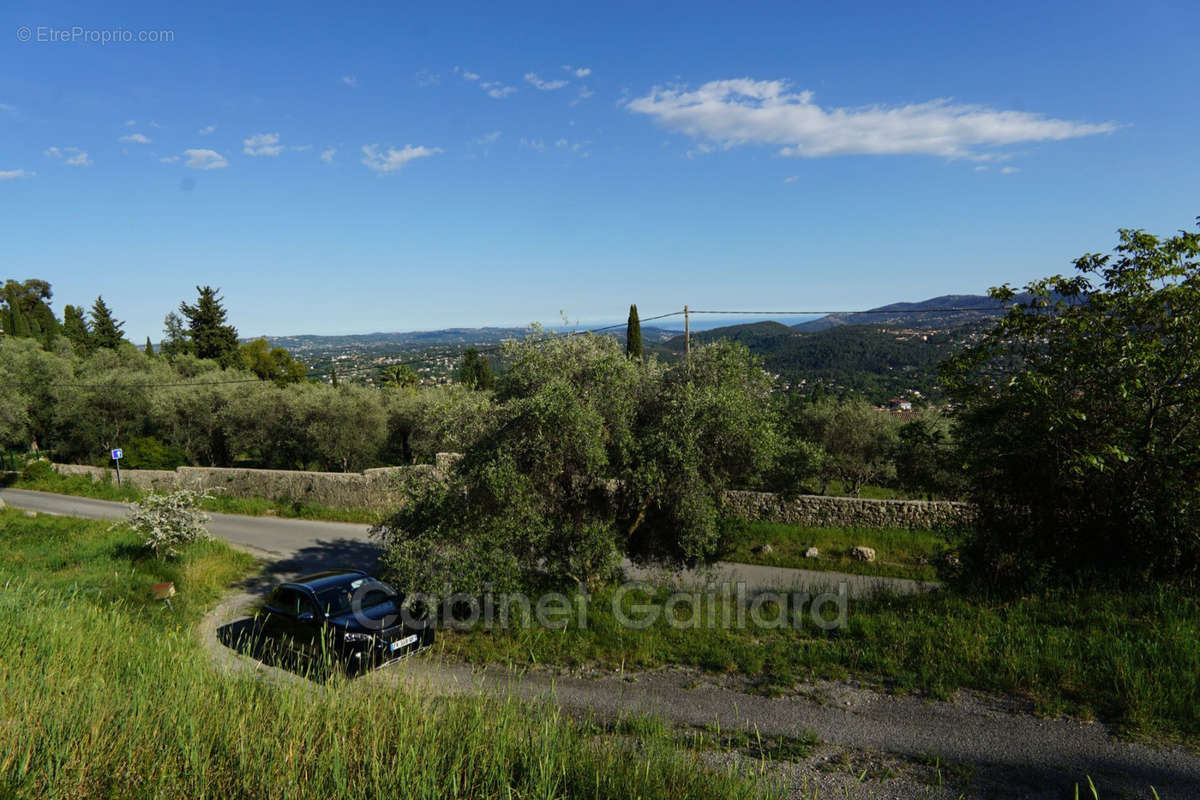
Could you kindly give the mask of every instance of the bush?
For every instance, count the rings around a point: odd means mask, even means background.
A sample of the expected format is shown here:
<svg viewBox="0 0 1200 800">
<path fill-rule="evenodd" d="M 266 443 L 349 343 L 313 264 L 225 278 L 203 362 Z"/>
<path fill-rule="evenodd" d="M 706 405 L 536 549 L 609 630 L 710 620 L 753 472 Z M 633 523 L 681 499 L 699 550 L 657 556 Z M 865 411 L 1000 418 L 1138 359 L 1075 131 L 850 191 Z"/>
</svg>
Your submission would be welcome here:
<svg viewBox="0 0 1200 800">
<path fill-rule="evenodd" d="M 131 528 L 141 537 L 144 544 L 159 558 L 176 557 L 183 546 L 192 542 L 211 539 L 204 525 L 208 518 L 198 507 L 199 503 L 208 498 L 207 494 L 181 488 L 168 494 L 151 492 L 140 501 L 131 504 L 131 511 L 124 524 Z"/>
</svg>

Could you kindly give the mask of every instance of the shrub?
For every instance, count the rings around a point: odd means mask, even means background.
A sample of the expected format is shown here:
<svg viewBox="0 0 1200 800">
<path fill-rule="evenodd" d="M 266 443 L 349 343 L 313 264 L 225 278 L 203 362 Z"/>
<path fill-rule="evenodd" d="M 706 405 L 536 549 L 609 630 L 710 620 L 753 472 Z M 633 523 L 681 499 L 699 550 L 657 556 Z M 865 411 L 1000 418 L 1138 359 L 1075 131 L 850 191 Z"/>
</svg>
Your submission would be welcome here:
<svg viewBox="0 0 1200 800">
<path fill-rule="evenodd" d="M 209 517 L 198 509 L 199 502 L 208 498 L 207 494 L 185 489 L 180 489 L 167 494 L 151 492 L 140 501 L 131 504 L 131 511 L 124 524 L 133 529 L 142 539 L 145 545 L 159 558 L 176 557 L 183 546 L 192 542 L 212 538 L 203 525 Z"/>
</svg>

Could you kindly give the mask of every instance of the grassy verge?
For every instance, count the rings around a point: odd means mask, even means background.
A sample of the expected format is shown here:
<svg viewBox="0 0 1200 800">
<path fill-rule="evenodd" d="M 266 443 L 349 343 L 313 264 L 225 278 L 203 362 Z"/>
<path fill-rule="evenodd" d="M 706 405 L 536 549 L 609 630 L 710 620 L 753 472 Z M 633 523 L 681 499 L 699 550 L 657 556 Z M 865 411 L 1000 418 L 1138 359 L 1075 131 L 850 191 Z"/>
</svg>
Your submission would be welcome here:
<svg viewBox="0 0 1200 800">
<path fill-rule="evenodd" d="M 933 531 L 820 528 L 754 521 L 735 521 L 732 549 L 721 557 L 725 560 L 750 564 L 842 572 L 856 574 L 929 580 L 937 580 L 937 571 L 933 563 L 947 544 L 943 535 Z M 870 563 L 855 561 L 849 555 L 850 549 L 858 544 L 876 549 L 877 561 Z M 811 547 L 819 548 L 818 558 L 805 558 L 805 551 Z"/>
<path fill-rule="evenodd" d="M 1041 714 L 1067 713 L 1102 719 L 1131 735 L 1166 736 L 1200 746 L 1200 603 L 1193 592 L 1166 588 L 1142 594 L 1114 594 L 1097 590 L 1074 596 L 1060 595 L 991 602 L 967 599 L 948 591 L 908 597 L 883 596 L 867 601 L 850 601 L 846 628 L 826 632 L 813 623 L 806 610 L 799 627 L 775 628 L 724 626 L 719 608 L 713 626 L 706 624 L 709 598 L 702 597 L 698 628 L 672 626 L 663 615 L 643 630 L 619 625 L 612 608 L 612 591 L 595 594 L 590 601 L 586 628 L 573 615 L 565 631 L 519 626 L 446 633 L 442 638 L 446 654 L 469 661 L 592 667 L 626 670 L 681 664 L 715 672 L 750 676 L 767 692 L 787 690 L 803 679 L 865 678 L 897 692 L 916 691 L 943 698 L 963 687 L 1029 698 Z M 666 595 L 662 589 L 655 596 L 625 595 L 624 607 L 631 618 L 645 618 L 631 603 L 646 603 L 660 610 Z M 687 603 L 676 607 L 677 618 L 688 619 L 692 611 Z M 776 619 L 770 609 L 762 617 Z"/>
<path fill-rule="evenodd" d="M 259 498 L 239 498 L 218 493 L 201 503 L 205 510 L 218 513 L 224 513 L 371 524 L 382 516 L 377 512 L 359 508 L 341 508 L 296 501 L 275 501 Z M 111 480 L 93 481 L 90 477 L 82 475 L 62 475 L 50 469 L 33 469 L 9 480 L 7 485 L 17 488 L 36 490 L 120 502 L 134 502 L 145 496 L 145 491 L 129 485 L 118 486 Z"/>
<path fill-rule="evenodd" d="M 191 546 L 177 562 L 165 564 L 146 558 L 128 533 L 97 523 L 0 511 L 0 612 L 6 623 L 0 627 L 0 682 L 0 796 L 33 798 L 286 797 L 527 798 L 587 797 L 592 798 L 747 798 L 763 796 L 750 777 L 701 767 L 694 753 L 683 752 L 670 731 L 643 730 L 638 736 L 564 718 L 557 710 L 511 700 L 437 699 L 338 678 L 326 684 L 264 681 L 217 672 L 197 641 L 191 624 L 226 582 L 251 568 L 247 558 L 216 542 Z M 172 612 L 149 600 L 148 583 L 175 579 L 180 592 Z"/>
</svg>

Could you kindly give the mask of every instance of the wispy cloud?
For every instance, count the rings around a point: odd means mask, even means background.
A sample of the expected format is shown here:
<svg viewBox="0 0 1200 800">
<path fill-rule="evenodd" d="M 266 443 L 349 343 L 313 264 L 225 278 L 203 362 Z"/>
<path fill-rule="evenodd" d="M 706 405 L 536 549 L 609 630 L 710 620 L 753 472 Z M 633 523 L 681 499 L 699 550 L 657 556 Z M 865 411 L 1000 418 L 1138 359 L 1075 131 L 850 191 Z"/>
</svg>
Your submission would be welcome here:
<svg viewBox="0 0 1200 800">
<path fill-rule="evenodd" d="M 538 152 L 542 152 L 547 148 L 543 139 L 528 139 L 523 137 L 520 141 L 521 145 L 529 148 Z"/>
<path fill-rule="evenodd" d="M 334 162 L 334 158 L 337 152 L 337 148 L 332 147 L 325 149 L 321 152 L 319 157 L 321 161 L 327 164 L 331 164 Z"/>
<path fill-rule="evenodd" d="M 401 149 L 389 147 L 385 150 L 381 150 L 378 145 L 364 145 L 362 149 L 363 156 L 362 163 L 370 169 L 381 174 L 391 173 L 402 168 L 410 161 L 435 155 L 443 151 L 439 148 L 407 145 Z"/>
<path fill-rule="evenodd" d="M 1005 166 L 1000 169 L 1001 174 L 1014 174 L 1020 172 L 1020 168 L 1011 166 Z"/>
<path fill-rule="evenodd" d="M 226 168 L 229 164 L 225 157 L 210 149 L 188 149 L 183 152 L 186 166 L 196 169 L 207 170 Z"/>
<path fill-rule="evenodd" d="M 127 127 L 133 127 L 137 125 L 136 120 L 130 119 L 125 121 L 124 125 Z"/>
<path fill-rule="evenodd" d="M 497 81 L 482 81 L 480 74 L 465 70 L 455 65 L 453 72 L 459 75 L 464 79 L 470 82 L 477 82 L 480 87 L 491 97 L 495 99 L 502 99 L 516 92 L 516 88 L 509 86 Z"/>
<path fill-rule="evenodd" d="M 422 88 L 439 85 L 441 80 L 440 75 L 428 70 L 422 69 L 416 73 L 415 79 L 418 86 Z"/>
<path fill-rule="evenodd" d="M 140 133 L 135 133 L 120 137 L 119 141 L 125 143 L 149 144 L 153 140 Z"/>
<path fill-rule="evenodd" d="M 557 90 L 568 85 L 568 81 L 564 80 L 545 80 L 540 77 L 534 72 L 529 72 L 524 75 L 524 80 L 536 88 L 543 91 Z"/>
<path fill-rule="evenodd" d="M 53 146 L 46 149 L 43 154 L 49 157 L 64 160 L 67 165 L 81 167 L 86 167 L 92 165 L 87 152 L 77 147 L 67 147 L 61 148 Z"/>
<path fill-rule="evenodd" d="M 203 136 L 211 135 L 216 129 L 216 125 L 209 125 L 202 128 L 197 131 L 198 135 Z"/>
<path fill-rule="evenodd" d="M 352 75 L 346 75 L 341 78 L 342 82 L 346 85 L 352 88 L 356 88 L 358 84 L 358 80 L 356 76 Z"/>
<path fill-rule="evenodd" d="M 35 172 L 22 169 L 15 169 L 13 170 L 0 170 L 0 181 L 2 181 L 35 176 Z"/>
<path fill-rule="evenodd" d="M 578 78 L 583 78 L 589 76 L 592 72 L 591 68 L 583 67 L 574 67 L 570 65 L 563 65 L 563 69 Z"/>
<path fill-rule="evenodd" d="M 253 135 L 243 140 L 243 152 L 248 155 L 255 156 L 267 156 L 271 157 L 278 156 L 284 148 L 280 143 L 280 137 L 278 133 L 262 133 Z"/>
<path fill-rule="evenodd" d="M 180 160 L 180 156 L 176 155 L 161 157 L 158 160 L 162 163 L 175 163 Z"/>
<path fill-rule="evenodd" d="M 823 108 L 813 102 L 812 91 L 794 92 L 786 81 L 757 81 L 746 78 L 708 82 L 695 90 L 655 87 L 650 93 L 627 102 L 627 109 L 654 117 L 661 125 L 696 139 L 714 142 L 727 148 L 748 144 L 780 145 L 779 155 L 797 157 L 816 157 L 863 154 L 882 155 L 931 155 L 955 158 L 988 158 L 981 149 L 1028 142 L 1055 141 L 1110 132 L 1118 127 L 1113 123 L 1088 123 L 1055 119 L 1027 112 L 998 110 L 981 106 L 957 104 L 945 99 L 894 107 Z"/>
<path fill-rule="evenodd" d="M 792 175 L 784 178 L 782 182 L 789 184 L 794 183 L 798 181 L 800 177 L 799 175 Z"/>
<path fill-rule="evenodd" d="M 591 140 L 576 141 L 572 142 L 565 138 L 560 138 L 555 142 L 555 146 L 560 149 L 564 149 L 579 155 L 584 158 L 588 158 L 591 154 L 590 150 Z"/>
<path fill-rule="evenodd" d="M 585 86 L 579 88 L 578 96 L 569 103 L 570 106 L 575 106 L 594 95 L 594 92 L 587 87 Z"/>
</svg>

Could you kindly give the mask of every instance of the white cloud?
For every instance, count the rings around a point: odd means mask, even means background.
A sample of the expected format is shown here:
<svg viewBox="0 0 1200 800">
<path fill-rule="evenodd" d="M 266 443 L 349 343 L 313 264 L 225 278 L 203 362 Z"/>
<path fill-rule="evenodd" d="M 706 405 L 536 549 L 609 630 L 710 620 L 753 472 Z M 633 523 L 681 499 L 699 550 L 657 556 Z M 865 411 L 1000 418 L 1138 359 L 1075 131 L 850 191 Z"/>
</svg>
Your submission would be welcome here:
<svg viewBox="0 0 1200 800">
<path fill-rule="evenodd" d="M 135 133 L 128 135 L 119 138 L 120 142 L 128 143 L 149 144 L 152 140 L 140 133 Z"/>
<path fill-rule="evenodd" d="M 331 147 L 322 151 L 319 157 L 321 161 L 328 164 L 332 164 L 338 148 Z"/>
<path fill-rule="evenodd" d="M 422 69 L 416 73 L 416 81 L 418 86 L 424 88 L 432 86 L 439 85 L 441 79 L 440 75 L 426 69 Z"/>
<path fill-rule="evenodd" d="M 501 131 L 497 130 L 483 135 L 473 140 L 471 144 L 482 145 L 489 145 L 495 143 L 502 135 Z"/>
<path fill-rule="evenodd" d="M 694 91 L 656 87 L 650 93 L 627 102 L 628 110 L 653 116 L 662 125 L 697 139 L 713 141 L 727 148 L 745 144 L 780 145 L 780 156 L 811 157 L 864 154 L 883 155 L 933 155 L 947 157 L 986 158 L 978 149 L 1025 142 L 1053 141 L 1111 132 L 1118 127 L 1112 123 L 1086 123 L 1055 119 L 1022 111 L 1006 111 L 942 100 L 893 107 L 823 108 L 814 103 L 811 91 L 793 92 L 785 81 L 756 81 L 748 78 L 708 82 Z"/>
<path fill-rule="evenodd" d="M 197 169 L 207 170 L 224 168 L 228 166 L 227 159 L 215 151 L 208 149 L 188 149 L 183 152 L 186 166 Z"/>
<path fill-rule="evenodd" d="M 528 147 L 538 152 L 543 152 L 545 149 L 545 144 L 543 140 L 539 139 L 530 139 L 522 138 L 519 143 L 523 146 Z"/>
<path fill-rule="evenodd" d="M 342 82 L 346 85 L 352 88 L 356 88 L 358 84 L 358 80 L 356 76 L 352 75 L 347 75 L 342 77 Z"/>
<path fill-rule="evenodd" d="M 75 147 L 69 147 L 61 148 L 53 146 L 48 148 L 44 152 L 45 156 L 57 159 L 65 159 L 65 163 L 71 166 L 87 167 L 92 165 L 87 152 Z"/>
<path fill-rule="evenodd" d="M 0 181 L 10 180 L 15 179 L 35 176 L 35 172 L 22 169 L 17 169 L 13 170 L 0 170 Z"/>
<path fill-rule="evenodd" d="M 801 176 L 798 175 L 794 175 L 783 178 L 783 182 L 788 184 L 797 182 Z"/>
<path fill-rule="evenodd" d="M 181 158 L 177 155 L 173 155 L 159 158 L 160 163 L 177 163 Z"/>
<path fill-rule="evenodd" d="M 570 65 L 563 65 L 563 69 L 572 74 L 578 78 L 583 78 L 589 76 L 592 72 L 591 68 L 583 67 L 574 67 Z"/>
<path fill-rule="evenodd" d="M 137 125 L 136 120 L 130 119 L 125 121 L 124 125 L 127 127 L 133 127 Z"/>
<path fill-rule="evenodd" d="M 594 95 L 594 92 L 587 87 L 581 87 L 577 97 L 568 104 L 571 106 L 575 106 Z"/>
<path fill-rule="evenodd" d="M 216 125 L 209 125 L 202 128 L 197 131 L 198 135 L 203 136 L 211 135 L 216 129 Z"/>
<path fill-rule="evenodd" d="M 461 75 L 465 79 L 469 81 L 478 81 L 481 77 L 479 74 L 464 70 L 457 66 L 452 70 L 456 73 Z"/>
<path fill-rule="evenodd" d="M 481 82 L 480 85 L 487 93 L 491 97 L 495 99 L 502 99 L 517 91 L 514 87 L 506 86 L 498 82 Z"/>
<path fill-rule="evenodd" d="M 548 81 L 541 78 L 535 73 L 529 72 L 524 75 L 524 79 L 529 83 L 538 89 L 543 91 L 556 90 L 564 87 L 569 83 L 565 80 L 552 80 Z"/>
<path fill-rule="evenodd" d="M 243 140 L 243 152 L 248 155 L 255 156 L 277 156 L 283 151 L 283 146 L 279 144 L 280 138 L 279 133 L 263 133 L 253 135 Z"/>
<path fill-rule="evenodd" d="M 362 163 L 370 169 L 381 174 L 388 173 L 398 170 L 405 166 L 409 161 L 420 158 L 433 156 L 442 152 L 440 148 L 407 145 L 398 150 L 390 146 L 382 153 L 377 145 L 364 145 L 362 149 L 363 156 Z"/>
<path fill-rule="evenodd" d="M 1013 174 L 1019 172 L 1020 170 L 1019 168 L 1011 166 L 1005 166 L 1000 169 L 1001 174 Z"/>
</svg>

